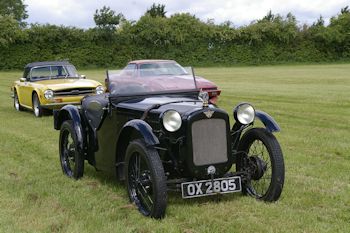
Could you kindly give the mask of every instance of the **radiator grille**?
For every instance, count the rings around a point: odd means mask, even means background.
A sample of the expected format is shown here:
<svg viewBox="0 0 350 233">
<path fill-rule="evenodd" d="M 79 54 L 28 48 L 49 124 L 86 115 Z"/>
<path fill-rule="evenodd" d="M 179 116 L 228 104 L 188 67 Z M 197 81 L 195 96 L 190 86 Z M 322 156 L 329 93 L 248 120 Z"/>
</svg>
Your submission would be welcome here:
<svg viewBox="0 0 350 233">
<path fill-rule="evenodd" d="M 228 162 L 227 151 L 226 121 L 222 119 L 202 119 L 204 120 L 195 121 L 192 125 L 192 134 L 193 156 L 193 161 L 196 166 L 208 165 L 213 164 Z"/>
<path fill-rule="evenodd" d="M 95 89 L 89 88 L 73 88 L 75 89 L 71 89 L 59 90 L 54 92 L 54 96 L 73 96 L 84 95 L 91 94 L 95 93 Z"/>
</svg>

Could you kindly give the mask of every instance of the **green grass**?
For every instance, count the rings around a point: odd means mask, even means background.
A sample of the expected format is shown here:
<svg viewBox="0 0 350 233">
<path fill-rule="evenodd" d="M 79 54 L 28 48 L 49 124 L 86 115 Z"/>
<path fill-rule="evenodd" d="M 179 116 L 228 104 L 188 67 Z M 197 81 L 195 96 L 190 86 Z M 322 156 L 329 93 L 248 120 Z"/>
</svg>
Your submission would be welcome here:
<svg viewBox="0 0 350 233">
<path fill-rule="evenodd" d="M 219 105 L 231 113 L 233 106 L 242 101 L 248 101 L 257 108 L 267 112 L 279 122 L 283 132 L 276 134 L 282 146 L 285 158 L 286 174 L 285 187 L 280 200 L 272 204 L 267 204 L 239 194 L 223 196 L 218 203 L 212 197 L 194 200 L 182 200 L 179 194 L 170 194 L 165 220 L 159 221 L 143 217 L 128 201 L 124 185 L 115 182 L 88 165 L 83 179 L 76 181 L 68 179 L 62 174 L 58 158 L 58 132 L 53 129 L 53 116 L 47 116 L 36 120 L 31 112 L 16 112 L 12 105 L 13 101 L 10 97 L 10 85 L 20 76 L 20 72 L 0 72 L 0 232 L 183 232 L 187 233 L 202 232 L 349 232 L 350 224 L 350 63 L 336 65 L 315 65 L 215 68 L 197 68 L 197 73 L 217 83 L 222 90 Z M 81 72 L 92 78 L 102 81 L 104 77 L 104 70 L 87 70 Z"/>
</svg>

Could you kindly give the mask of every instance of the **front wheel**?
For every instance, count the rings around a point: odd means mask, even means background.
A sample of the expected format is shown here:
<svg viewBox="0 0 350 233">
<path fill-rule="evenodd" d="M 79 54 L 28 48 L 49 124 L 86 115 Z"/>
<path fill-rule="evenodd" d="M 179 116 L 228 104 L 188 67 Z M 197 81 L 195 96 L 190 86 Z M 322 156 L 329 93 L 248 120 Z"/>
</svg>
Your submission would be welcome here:
<svg viewBox="0 0 350 233">
<path fill-rule="evenodd" d="M 23 109 L 23 108 L 20 103 L 19 100 L 18 95 L 16 89 L 14 92 L 14 108 L 18 111 L 22 111 Z"/>
<path fill-rule="evenodd" d="M 138 139 L 130 142 L 126 152 L 125 166 L 125 174 L 128 193 L 130 199 L 138 208 L 143 215 L 158 219 L 164 217 L 167 203 L 166 179 L 163 166 L 157 151 L 155 149 L 146 147 L 144 140 Z"/>
<path fill-rule="evenodd" d="M 84 169 L 84 160 L 83 155 L 79 152 L 77 144 L 77 136 L 74 129 L 72 120 L 64 121 L 61 127 L 59 141 L 59 150 L 60 162 L 63 173 L 69 177 L 76 179 L 80 179 L 83 175 Z"/>
<path fill-rule="evenodd" d="M 248 179 L 242 184 L 243 192 L 256 198 L 261 200 L 270 202 L 277 201 L 279 198 L 283 189 L 285 172 L 283 155 L 279 143 L 273 134 L 262 128 L 253 128 L 246 132 L 241 139 L 238 148 L 238 153 L 236 166 L 236 170 L 244 172 L 248 175 Z"/>
<path fill-rule="evenodd" d="M 33 107 L 32 105 L 34 114 L 36 117 L 41 117 L 43 114 L 43 109 L 40 103 L 37 93 L 34 93 L 33 96 L 33 100 L 32 98 Z"/>
</svg>

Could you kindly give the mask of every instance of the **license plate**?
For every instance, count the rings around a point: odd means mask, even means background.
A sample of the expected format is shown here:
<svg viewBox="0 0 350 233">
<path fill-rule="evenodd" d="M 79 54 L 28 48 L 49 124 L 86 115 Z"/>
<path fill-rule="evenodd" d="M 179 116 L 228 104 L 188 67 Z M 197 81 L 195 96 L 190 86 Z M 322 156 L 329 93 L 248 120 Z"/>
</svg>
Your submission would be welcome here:
<svg viewBox="0 0 350 233">
<path fill-rule="evenodd" d="M 212 180 L 204 180 L 189 182 L 181 183 L 182 194 L 182 198 L 191 198 L 204 196 L 213 195 L 220 193 L 222 194 L 227 193 L 237 192 L 241 191 L 241 177 L 239 176 L 234 176 L 236 177 L 220 178 Z"/>
</svg>

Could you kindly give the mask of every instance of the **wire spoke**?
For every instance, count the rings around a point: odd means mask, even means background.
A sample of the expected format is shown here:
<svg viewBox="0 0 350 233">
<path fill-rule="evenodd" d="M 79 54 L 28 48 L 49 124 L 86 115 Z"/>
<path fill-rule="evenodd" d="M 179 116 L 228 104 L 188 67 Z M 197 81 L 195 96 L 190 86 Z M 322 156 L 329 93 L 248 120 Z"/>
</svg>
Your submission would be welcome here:
<svg viewBox="0 0 350 233">
<path fill-rule="evenodd" d="M 133 163 L 132 164 L 131 171 L 130 172 L 133 177 L 134 180 L 136 181 L 138 179 L 137 174 L 136 161 Z"/>
<path fill-rule="evenodd" d="M 130 161 L 128 172 L 129 176 L 128 180 L 129 182 L 129 190 L 131 197 L 140 210 L 142 212 L 146 215 L 149 215 L 154 205 L 153 194 L 153 188 L 149 169 L 143 155 L 136 151 L 135 151 L 129 161 Z"/>
<path fill-rule="evenodd" d="M 139 195 L 137 196 L 141 197 L 142 200 L 140 200 L 141 203 L 145 205 L 148 211 L 151 211 L 152 205 L 151 207 L 149 202 L 148 204 L 147 198 L 146 198 L 144 193 L 138 188 L 137 187 L 137 192 Z M 148 196 L 147 193 L 146 195 Z"/>
<path fill-rule="evenodd" d="M 251 162 L 249 162 L 249 166 L 252 172 L 256 172 L 258 168 L 263 170 L 263 175 L 256 180 L 251 180 L 249 186 L 253 194 L 259 197 L 264 196 L 267 191 L 270 185 L 271 181 L 272 173 L 270 160 L 269 153 L 267 149 L 265 144 L 260 140 L 255 140 L 250 146 L 248 153 L 248 158 L 252 158 Z"/>
<path fill-rule="evenodd" d="M 140 183 L 140 185 L 145 195 L 147 195 L 147 197 L 150 203 L 153 205 L 153 201 L 148 193 L 148 192 L 144 186 Z"/>
</svg>

